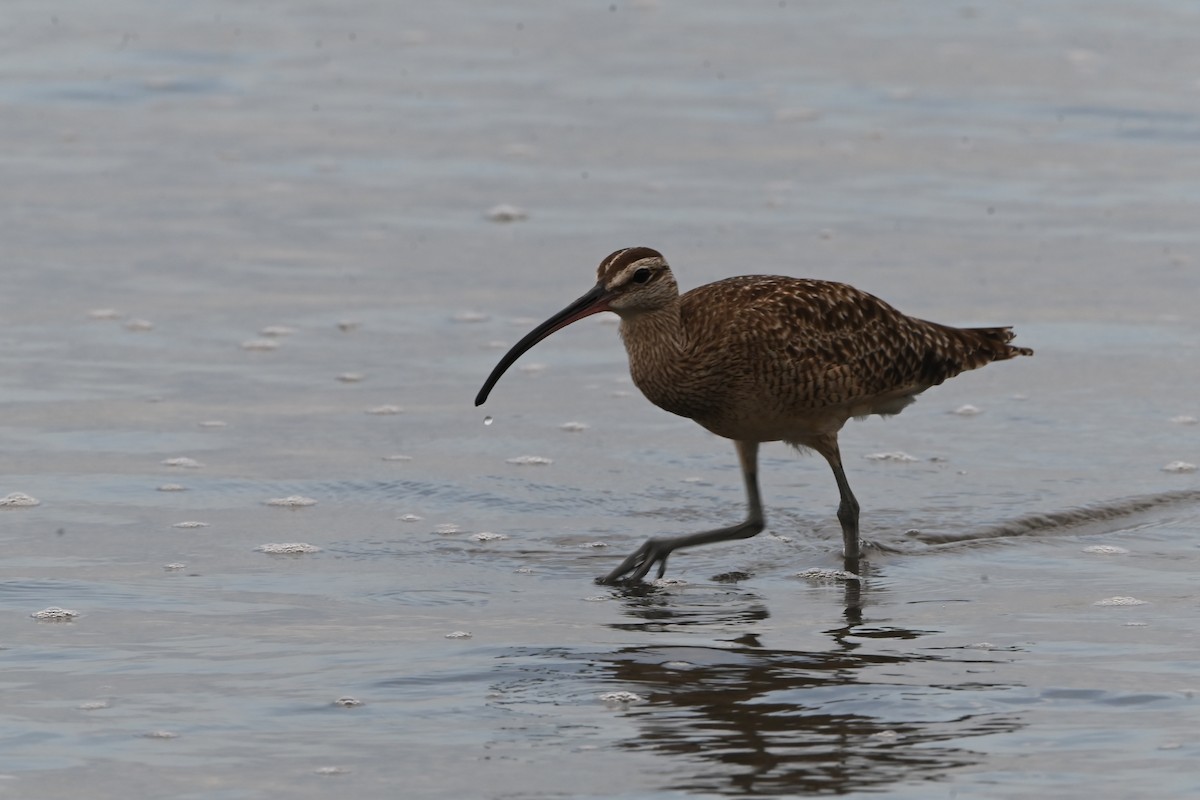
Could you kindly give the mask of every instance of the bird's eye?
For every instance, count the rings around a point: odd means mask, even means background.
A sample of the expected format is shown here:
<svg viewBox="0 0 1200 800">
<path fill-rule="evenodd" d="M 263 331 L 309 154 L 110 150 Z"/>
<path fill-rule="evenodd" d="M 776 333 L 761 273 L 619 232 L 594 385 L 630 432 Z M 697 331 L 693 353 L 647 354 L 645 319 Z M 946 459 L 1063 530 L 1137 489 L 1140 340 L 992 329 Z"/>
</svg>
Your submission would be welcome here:
<svg viewBox="0 0 1200 800">
<path fill-rule="evenodd" d="M 646 268 L 640 268 L 633 274 L 633 281 L 636 283 L 643 284 L 649 281 L 652 275 L 651 269 Z"/>
</svg>

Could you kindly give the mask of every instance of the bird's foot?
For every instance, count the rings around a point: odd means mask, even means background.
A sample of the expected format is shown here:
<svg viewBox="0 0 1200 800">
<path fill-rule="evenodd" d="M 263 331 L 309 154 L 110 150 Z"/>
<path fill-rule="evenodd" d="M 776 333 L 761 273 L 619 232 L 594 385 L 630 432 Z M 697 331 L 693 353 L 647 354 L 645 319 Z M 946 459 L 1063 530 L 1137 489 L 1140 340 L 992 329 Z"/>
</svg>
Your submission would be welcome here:
<svg viewBox="0 0 1200 800">
<path fill-rule="evenodd" d="M 596 583 L 601 585 L 630 584 L 640 582 L 657 563 L 658 567 L 656 578 L 662 578 L 665 574 L 667 558 L 675 548 L 674 543 L 668 540 L 656 539 L 649 539 L 627 558 L 615 569 L 605 576 L 596 578 Z"/>
</svg>

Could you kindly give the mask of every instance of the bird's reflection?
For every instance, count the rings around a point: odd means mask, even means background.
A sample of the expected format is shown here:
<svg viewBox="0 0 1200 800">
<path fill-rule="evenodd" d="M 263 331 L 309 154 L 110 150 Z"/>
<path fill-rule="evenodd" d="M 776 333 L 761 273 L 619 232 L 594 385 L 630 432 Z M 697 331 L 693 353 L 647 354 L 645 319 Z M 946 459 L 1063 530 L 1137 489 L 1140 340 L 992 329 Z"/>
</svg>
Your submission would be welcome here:
<svg viewBox="0 0 1200 800">
<path fill-rule="evenodd" d="M 759 633 L 743 630 L 770 617 L 765 604 L 751 592 L 723 589 L 715 596 L 660 592 L 626 593 L 622 598 L 626 620 L 613 625 L 622 630 L 683 632 L 698 624 L 739 634 L 714 645 L 675 645 L 627 647 L 610 654 L 590 656 L 609 684 L 619 684 L 646 699 L 625 712 L 639 724 L 640 734 L 622 746 L 656 752 L 674 762 L 664 772 L 675 790 L 733 795 L 831 793 L 878 789 L 894 783 L 934 779 L 950 770 L 977 763 L 981 758 L 962 743 L 969 737 L 1016 730 L 1021 724 L 1012 712 L 981 710 L 955 691 L 980 692 L 979 673 L 958 688 L 945 676 L 965 672 L 961 664 L 992 661 L 989 653 L 962 650 L 959 656 L 923 651 L 912 645 L 931 631 L 863 625 L 861 582 L 847 581 L 844 591 L 846 624 L 828 631 L 832 646 L 820 653 L 773 650 L 762 646 Z"/>
</svg>

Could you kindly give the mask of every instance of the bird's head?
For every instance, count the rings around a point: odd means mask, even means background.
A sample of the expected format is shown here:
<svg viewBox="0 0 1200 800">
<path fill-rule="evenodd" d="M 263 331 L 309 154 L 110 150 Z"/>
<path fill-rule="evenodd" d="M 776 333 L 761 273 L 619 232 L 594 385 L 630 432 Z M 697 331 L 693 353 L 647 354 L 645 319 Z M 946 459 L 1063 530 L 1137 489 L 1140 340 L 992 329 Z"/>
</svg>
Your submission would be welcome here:
<svg viewBox="0 0 1200 800">
<path fill-rule="evenodd" d="M 632 247 L 615 251 L 602 261 L 597 269 L 597 283 L 590 291 L 531 331 L 509 350 L 492 371 L 476 398 L 475 406 L 485 402 L 493 386 L 510 366 L 525 352 L 556 331 L 578 320 L 603 311 L 612 311 L 623 317 L 651 312 L 666 307 L 679 299 L 678 288 L 670 269 L 662 255 L 658 251 L 645 247 Z"/>
</svg>

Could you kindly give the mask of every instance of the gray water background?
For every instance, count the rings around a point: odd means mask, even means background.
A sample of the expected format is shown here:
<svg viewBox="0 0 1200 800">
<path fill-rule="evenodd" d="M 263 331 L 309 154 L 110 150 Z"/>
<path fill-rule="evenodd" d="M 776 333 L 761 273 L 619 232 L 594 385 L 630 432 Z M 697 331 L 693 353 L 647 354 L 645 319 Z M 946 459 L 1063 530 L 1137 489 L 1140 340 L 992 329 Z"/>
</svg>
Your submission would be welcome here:
<svg viewBox="0 0 1200 800">
<path fill-rule="evenodd" d="M 875 795 L 894 797 L 1186 797 L 1199 793 L 1200 480 L 1164 465 L 1200 462 L 1200 324 L 1200 14 L 1192 2 L 918 3 L 146 3 L 121 0 L 50 5 L 16 0 L 0 16 L 0 454 L 0 497 L 25 492 L 41 505 L 0 508 L 1 797 L 48 798 L 486 797 L 493 798 Z M 915 315 L 954 324 L 1012 324 L 1038 355 L 957 377 L 894 419 L 850 423 L 841 441 L 872 548 L 861 584 L 797 578 L 802 569 L 839 569 L 836 489 L 823 461 L 769 445 L 761 469 L 770 530 L 751 541 L 676 554 L 668 576 L 687 582 L 631 594 L 591 584 L 646 537 L 732 523 L 744 512 L 736 460 L 729 444 L 650 406 L 631 384 L 612 320 L 589 319 L 537 346 L 477 410 L 473 394 L 506 345 L 592 285 L 594 265 L 611 250 L 640 243 L 664 251 L 685 288 L 736 273 L 771 272 L 848 281 Z M 282 541 L 321 547 L 312 554 L 273 557 L 255 548 Z M 30 615 L 53 605 L 78 612 L 72 622 L 39 622 Z M 529 213 L 512 224 L 486 218 L 502 202 Z M 296 494 L 318 503 L 294 510 L 266 504 Z M 752 576 L 733 585 L 712 578 L 735 569 Z M 553 463 L 522 467 L 507 460 L 532 455 Z M 901 451 L 916 461 L 868 459 Z"/>
</svg>

